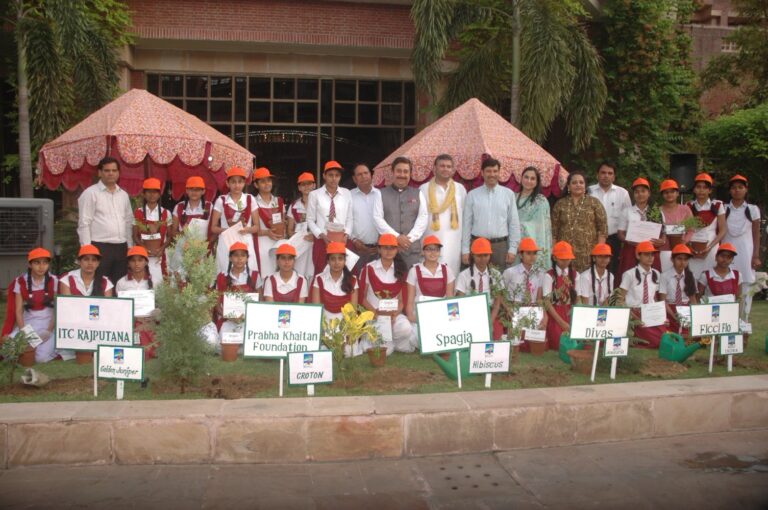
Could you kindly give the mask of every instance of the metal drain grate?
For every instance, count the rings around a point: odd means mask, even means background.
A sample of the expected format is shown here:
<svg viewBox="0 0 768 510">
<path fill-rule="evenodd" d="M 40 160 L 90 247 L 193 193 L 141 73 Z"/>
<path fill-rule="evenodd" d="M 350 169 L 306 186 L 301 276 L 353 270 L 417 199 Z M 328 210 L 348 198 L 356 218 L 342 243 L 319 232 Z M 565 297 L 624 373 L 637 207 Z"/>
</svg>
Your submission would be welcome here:
<svg viewBox="0 0 768 510">
<path fill-rule="evenodd" d="M 516 483 L 492 455 L 478 455 L 419 459 L 418 464 L 425 479 L 433 493 L 442 497 L 451 498 L 506 497 L 524 494 L 525 490 Z"/>
</svg>

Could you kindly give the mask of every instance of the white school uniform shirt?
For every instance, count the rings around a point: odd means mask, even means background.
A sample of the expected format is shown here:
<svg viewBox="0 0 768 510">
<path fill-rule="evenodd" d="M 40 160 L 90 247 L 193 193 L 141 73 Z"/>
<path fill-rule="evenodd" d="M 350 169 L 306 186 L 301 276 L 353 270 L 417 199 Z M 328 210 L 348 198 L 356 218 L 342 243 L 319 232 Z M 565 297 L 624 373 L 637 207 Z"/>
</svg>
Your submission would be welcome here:
<svg viewBox="0 0 768 510">
<path fill-rule="evenodd" d="M 148 207 L 138 207 L 137 210 L 146 211 L 145 221 L 160 221 L 162 213 L 165 209 L 158 204 L 153 210 Z M 166 222 L 167 226 L 172 226 L 172 214 L 169 214 Z M 134 225 L 139 224 L 138 220 L 134 220 Z"/>
<path fill-rule="evenodd" d="M 524 265 L 520 263 L 505 270 L 502 275 L 509 296 L 516 301 L 525 300 L 525 291 L 524 287 L 526 270 Z M 537 300 L 539 289 L 542 289 L 544 280 L 545 273 L 532 267 L 529 273 L 528 281 L 531 300 L 535 302 Z"/>
<path fill-rule="evenodd" d="M 631 207 L 631 201 L 627 190 L 619 186 L 612 184 L 609 190 L 605 191 L 599 184 L 589 186 L 588 191 L 590 195 L 600 200 L 606 212 L 608 224 L 608 235 L 612 235 L 617 233 L 623 215 L 623 211 Z"/>
<path fill-rule="evenodd" d="M 630 223 L 642 221 L 647 221 L 647 215 L 650 211 L 650 207 L 646 205 L 646 208 L 642 210 L 636 205 L 632 205 L 626 209 L 625 208 L 618 225 L 618 230 L 627 231 Z"/>
<path fill-rule="evenodd" d="M 85 296 L 90 296 L 93 291 L 93 284 L 98 281 L 98 278 L 94 278 L 89 286 L 85 285 L 82 278 L 80 268 L 69 272 L 62 277 L 62 282 L 69 287 L 70 281 L 69 277 L 72 276 L 75 282 L 75 285 L 80 292 Z M 102 277 L 107 283 L 105 290 L 105 292 L 114 288 L 114 286 L 108 278 Z"/>
<path fill-rule="evenodd" d="M 542 291 L 542 295 L 545 297 L 550 295 L 553 291 L 555 281 L 549 273 L 545 272 L 543 276 Z M 570 268 L 562 269 L 555 264 L 553 268 L 556 276 L 561 276 L 567 274 L 570 270 Z M 574 279 L 573 286 L 577 293 L 580 285 L 580 274 L 574 271 Z"/>
<path fill-rule="evenodd" d="M 273 274 L 275 280 L 277 284 L 277 291 L 282 294 L 287 294 L 295 290 L 300 280 L 303 283 L 299 294 L 299 298 L 307 298 L 308 294 L 308 285 L 305 278 L 297 273 L 295 270 L 292 274 L 287 283 L 283 280 L 279 272 Z M 263 295 L 266 297 L 274 297 L 271 277 L 267 277 L 264 281 Z"/>
<path fill-rule="evenodd" d="M 480 292 L 482 281 L 482 291 L 487 294 L 490 294 L 491 288 L 489 266 L 483 273 L 475 266 L 472 267 L 474 274 L 470 276 L 470 268 L 461 271 L 456 280 L 456 285 L 455 289 L 457 293 L 460 292 L 463 294 L 468 295 L 472 293 L 471 283 L 474 279 L 475 285 L 475 292 Z"/>
<path fill-rule="evenodd" d="M 326 232 L 326 227 L 330 210 L 331 197 L 324 184 L 323 186 L 309 193 L 307 209 L 307 225 L 312 234 L 317 238 Z M 343 224 L 345 233 L 350 236 L 353 231 L 353 212 L 351 194 L 347 188 L 338 187 L 335 195 L 333 199 L 335 211 L 335 216 L 334 223 Z"/>
<path fill-rule="evenodd" d="M 81 246 L 95 242 L 113 243 L 117 244 L 124 243 L 132 244 L 132 227 L 134 219 L 133 211 L 128 194 L 119 186 L 112 192 L 100 181 L 85 189 L 78 199 L 78 226 L 77 230 Z"/>
<path fill-rule="evenodd" d="M 34 277 L 30 277 L 32 287 L 27 290 L 30 294 L 34 291 L 45 290 L 45 277 L 39 282 L 36 281 Z M 20 281 L 18 280 L 22 279 L 27 283 L 27 274 L 25 273 L 15 279 L 14 282 L 13 292 L 17 294 L 21 293 Z M 53 283 L 54 294 L 58 294 L 59 281 L 58 277 L 52 274 L 51 273 L 50 278 Z"/>
<path fill-rule="evenodd" d="M 418 284 L 418 279 L 416 271 L 416 267 L 419 267 L 423 278 L 437 279 L 443 277 L 443 263 L 438 263 L 436 270 L 433 274 L 423 263 L 417 263 L 410 269 L 406 278 L 406 283 L 415 286 L 415 298 L 417 299 L 423 294 Z M 446 264 L 446 284 L 449 284 L 457 280 L 450 268 Z"/>
<path fill-rule="evenodd" d="M 229 228 L 224 211 L 224 203 L 228 204 L 230 208 L 235 209 L 235 212 L 232 218 L 233 222 L 240 220 L 242 214 L 246 212 L 245 210 L 248 200 L 249 193 L 242 193 L 240 200 L 240 207 L 237 206 L 237 202 L 233 200 L 230 194 L 222 195 L 217 198 L 212 209 L 220 213 L 220 227 L 225 228 Z M 250 195 L 251 210 L 248 214 L 248 219 L 246 226 L 252 226 L 252 212 L 256 210 L 257 208 L 256 200 L 254 196 Z"/>
<path fill-rule="evenodd" d="M 667 303 L 676 304 L 675 300 L 678 286 L 680 288 L 682 304 L 687 305 L 690 301 L 685 291 L 685 272 L 679 273 L 673 268 L 662 273 L 661 278 L 661 286 L 659 292 L 665 295 L 665 300 Z"/>
<path fill-rule="evenodd" d="M 389 269 L 385 269 L 382 264 L 381 259 L 377 259 L 364 267 L 362 271 L 368 271 L 368 265 L 372 268 L 374 273 L 382 283 L 393 283 L 397 281 L 395 274 L 395 266 L 394 262 L 390 265 Z M 369 304 L 374 308 L 378 308 L 379 298 L 376 296 L 370 281 L 366 278 L 366 298 Z M 397 296 L 391 298 L 393 299 Z"/>
<path fill-rule="evenodd" d="M 644 286 L 643 281 L 647 274 L 648 290 L 648 303 L 655 303 L 655 294 L 660 290 L 661 278 L 659 272 L 652 268 L 647 273 L 641 266 L 636 266 L 624 272 L 621 283 L 620 288 L 626 292 L 625 302 L 627 306 L 634 307 L 638 307 L 643 304 L 643 290 Z M 640 272 L 640 282 L 638 283 L 636 277 L 636 269 Z M 657 283 L 653 283 L 653 272 L 657 275 Z"/>
<path fill-rule="evenodd" d="M 761 217 L 760 210 L 756 205 L 748 204 L 745 202 L 739 207 L 732 206 L 732 203 L 727 206 L 731 211 L 728 215 L 727 220 L 727 232 L 722 241 L 733 244 L 739 254 L 733 261 L 731 268 L 739 271 L 742 284 L 750 284 L 754 282 L 756 277 L 755 272 L 752 267 L 752 256 L 754 249 L 752 233 L 752 226 L 754 221 L 760 221 Z M 746 211 L 748 207 L 752 220 L 748 220 L 746 216 Z"/>
<path fill-rule="evenodd" d="M 117 295 L 119 296 L 121 292 L 132 290 L 149 290 L 149 282 L 145 277 L 141 280 L 137 280 L 133 278 L 129 279 L 127 274 L 118 281 L 115 287 Z"/>
<path fill-rule="evenodd" d="M 185 215 L 203 215 L 205 211 L 204 207 L 205 203 L 205 199 L 203 197 L 200 201 L 197 206 L 193 207 L 188 200 L 184 211 Z M 172 209 L 172 217 L 176 218 L 180 220 L 177 209 L 175 206 Z"/>
<path fill-rule="evenodd" d="M 593 294 L 593 280 L 590 268 L 579 274 L 577 288 L 576 286 L 577 296 L 588 299 L 588 304 L 592 305 L 596 293 L 600 296 L 599 303 L 605 302 L 611 293 L 611 289 L 615 288 L 614 277 L 607 268 L 602 277 L 598 275 L 597 268 L 595 268 L 595 280 L 594 284 L 595 294 Z"/>
<path fill-rule="evenodd" d="M 698 282 L 705 287 L 705 291 L 704 295 L 708 297 L 713 295 L 708 285 L 707 272 L 715 282 L 724 282 L 736 279 L 736 275 L 732 269 L 724 276 L 719 276 L 712 267 L 707 270 L 702 272 L 699 277 Z M 739 281 L 739 285 L 742 283 Z"/>
<path fill-rule="evenodd" d="M 322 280 L 324 290 L 334 295 L 339 296 L 347 295 L 342 289 L 343 276 L 343 272 L 337 280 L 334 280 L 331 274 L 330 268 L 327 264 L 325 268 L 322 272 L 315 276 L 313 284 L 314 286 L 319 288 L 318 280 Z M 353 290 L 359 289 L 358 280 L 355 277 L 354 282 Z"/>
</svg>

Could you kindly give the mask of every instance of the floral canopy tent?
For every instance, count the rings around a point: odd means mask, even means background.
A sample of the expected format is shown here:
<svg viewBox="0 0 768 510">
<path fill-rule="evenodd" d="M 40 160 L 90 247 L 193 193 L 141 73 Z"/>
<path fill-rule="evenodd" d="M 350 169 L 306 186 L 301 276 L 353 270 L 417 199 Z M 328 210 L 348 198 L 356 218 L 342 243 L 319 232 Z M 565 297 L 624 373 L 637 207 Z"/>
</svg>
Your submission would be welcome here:
<svg viewBox="0 0 768 510">
<path fill-rule="evenodd" d="M 144 90 L 134 89 L 127 92 L 91 115 L 54 140 L 44 145 L 40 151 L 38 160 L 39 180 L 52 190 L 61 185 L 72 192 L 78 187 L 85 188 L 93 182 L 99 160 L 106 156 L 116 157 L 121 165 L 120 185 L 131 195 L 139 194 L 146 175 L 172 182 L 172 194 L 176 200 L 183 196 L 186 178 L 199 175 L 206 181 L 208 198 L 212 198 L 216 189 L 225 189 L 226 170 L 232 166 L 244 167 L 250 176 L 253 169 L 253 155 L 228 137 L 186 112 Z"/>
<path fill-rule="evenodd" d="M 431 178 L 435 158 L 440 154 L 450 154 L 454 159 L 457 171 L 455 175 L 475 185 L 481 182 L 481 162 L 491 156 L 501 162 L 501 172 L 500 181 L 515 191 L 519 190 L 522 171 L 530 165 L 540 169 L 542 190 L 545 195 L 559 196 L 568 174 L 556 159 L 502 117 L 474 97 L 428 126 L 396 150 L 374 168 L 374 185 L 381 186 L 392 182 L 391 163 L 397 156 L 407 156 L 413 163 L 412 184 L 419 184 Z"/>
</svg>

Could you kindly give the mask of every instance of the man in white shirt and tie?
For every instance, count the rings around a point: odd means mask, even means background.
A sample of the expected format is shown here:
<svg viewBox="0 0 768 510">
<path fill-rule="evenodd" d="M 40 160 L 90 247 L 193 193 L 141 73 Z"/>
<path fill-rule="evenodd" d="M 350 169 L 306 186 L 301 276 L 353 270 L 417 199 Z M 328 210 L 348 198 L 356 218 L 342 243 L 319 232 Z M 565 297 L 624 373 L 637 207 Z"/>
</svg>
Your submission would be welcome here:
<svg viewBox="0 0 768 510">
<path fill-rule="evenodd" d="M 107 276 L 114 285 L 127 273 L 127 252 L 132 233 L 133 213 L 129 196 L 117 183 L 120 175 L 119 163 L 115 158 L 105 157 L 98 164 L 98 173 L 100 180 L 83 191 L 78 200 L 79 217 L 77 229 L 80 245 L 92 244 L 98 248 L 102 256 L 96 277 Z"/>
<path fill-rule="evenodd" d="M 608 235 L 606 242 L 611 248 L 614 254 L 621 253 L 621 241 L 617 234 L 621 217 L 624 210 L 628 209 L 632 206 L 629 194 L 626 189 L 614 184 L 616 177 L 616 166 L 611 162 L 605 161 L 600 164 L 597 173 L 598 183 L 590 186 L 587 193 L 601 201 L 606 212 L 608 223 Z M 620 279 L 621 275 L 616 275 L 619 265 L 619 256 L 614 256 L 609 267 L 610 272 Z"/>
<path fill-rule="evenodd" d="M 343 168 L 337 161 L 328 161 L 324 166 L 323 173 L 324 185 L 309 194 L 306 216 L 308 228 L 315 237 L 313 248 L 313 259 L 315 275 L 321 273 L 326 265 L 326 244 L 332 241 L 347 243 L 352 233 L 353 225 L 353 215 L 351 195 L 350 191 L 339 186 Z"/>
<path fill-rule="evenodd" d="M 361 268 L 377 257 L 377 243 L 379 235 L 373 218 L 374 202 L 380 195 L 380 191 L 372 186 L 372 178 L 370 168 L 362 162 L 354 166 L 353 179 L 357 187 L 351 190 L 353 213 L 353 225 L 351 243 L 354 251 L 360 258 L 355 267 L 353 273 L 357 274 Z"/>
</svg>

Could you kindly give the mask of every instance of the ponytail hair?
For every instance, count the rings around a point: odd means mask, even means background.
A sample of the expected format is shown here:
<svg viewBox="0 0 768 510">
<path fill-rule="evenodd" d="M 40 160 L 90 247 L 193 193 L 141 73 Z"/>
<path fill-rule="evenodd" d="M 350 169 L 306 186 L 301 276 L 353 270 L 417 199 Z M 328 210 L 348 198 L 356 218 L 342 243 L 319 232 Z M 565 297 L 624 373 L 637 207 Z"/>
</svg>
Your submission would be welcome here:
<svg viewBox="0 0 768 510">
<path fill-rule="evenodd" d="M 230 289 L 232 285 L 231 271 L 232 267 L 232 261 L 230 260 L 228 264 L 228 266 L 226 274 L 226 280 L 227 286 L 226 284 L 227 289 Z"/>
<path fill-rule="evenodd" d="M 659 278 L 658 271 L 652 268 L 651 267 L 650 273 L 651 271 L 651 279 L 654 284 L 658 284 L 659 280 Z M 637 285 L 642 283 L 642 279 L 639 270 L 638 266 L 636 266 L 635 269 L 635 277 L 637 281 Z"/>
<path fill-rule="evenodd" d="M 91 296 L 104 296 L 104 279 L 107 277 L 103 276 L 99 277 L 97 272 L 92 283 L 93 289 Z"/>
<path fill-rule="evenodd" d="M 246 282 L 247 285 L 249 289 L 255 291 L 255 282 L 252 281 L 252 276 L 250 271 L 248 262 L 246 262 L 246 266 L 245 269 L 247 277 Z"/>
<path fill-rule="evenodd" d="M 692 273 L 687 266 L 684 270 L 684 293 L 688 296 L 696 295 L 697 291 L 697 287 L 696 282 Z"/>
<path fill-rule="evenodd" d="M 149 269 L 148 265 L 146 266 L 145 267 L 145 277 L 148 283 L 148 285 L 149 289 L 153 289 L 153 283 Z"/>
<path fill-rule="evenodd" d="M 592 261 L 590 267 L 591 280 L 592 284 L 593 305 L 597 306 L 599 304 L 597 301 L 597 295 L 595 285 L 596 278 L 595 265 L 594 257 L 592 257 Z M 610 287 L 610 280 L 609 285 Z"/>
<path fill-rule="evenodd" d="M 469 263 L 470 279 L 470 289 L 474 295 L 476 289 L 476 284 L 474 280 L 474 258 L 473 254 L 470 253 L 469 259 L 470 265 Z"/>
<path fill-rule="evenodd" d="M 48 293 L 51 280 L 51 276 L 50 271 L 46 271 L 43 284 L 44 298 L 43 305 L 46 307 L 53 308 L 54 296 Z M 28 268 L 26 276 L 26 283 L 29 299 L 25 302 L 23 306 L 26 311 L 30 311 L 32 304 L 32 285 L 31 268 Z"/>
<path fill-rule="evenodd" d="M 350 294 L 354 289 L 354 277 L 351 271 L 344 265 L 342 272 L 342 277 L 341 290 L 346 294 Z"/>
<path fill-rule="evenodd" d="M 406 277 L 409 269 L 405 261 L 399 252 L 395 257 L 393 262 L 394 264 L 394 270 L 395 276 L 398 281 L 403 281 Z"/>
</svg>

